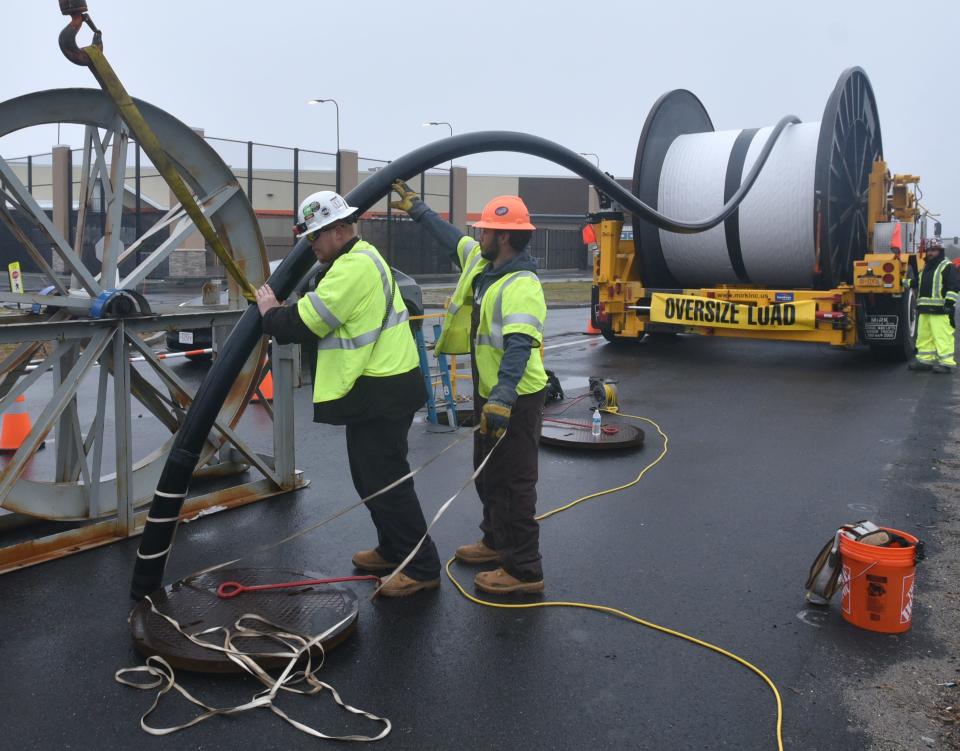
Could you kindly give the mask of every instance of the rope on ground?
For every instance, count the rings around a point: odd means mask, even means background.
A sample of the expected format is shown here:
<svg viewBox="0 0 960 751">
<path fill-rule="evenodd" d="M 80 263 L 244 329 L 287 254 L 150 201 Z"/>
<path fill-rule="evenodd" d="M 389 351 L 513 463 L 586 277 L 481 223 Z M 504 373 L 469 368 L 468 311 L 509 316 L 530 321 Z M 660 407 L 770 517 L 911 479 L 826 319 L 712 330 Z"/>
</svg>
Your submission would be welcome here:
<svg viewBox="0 0 960 751">
<path fill-rule="evenodd" d="M 776 738 L 778 751 L 783 751 L 782 729 L 783 711 L 781 695 L 773 681 L 760 669 L 748 661 L 729 651 L 709 642 L 673 629 L 645 620 L 624 611 L 607 606 L 574 601 L 547 601 L 528 603 L 498 603 L 481 599 L 467 592 L 454 575 L 451 568 L 455 557 L 451 557 L 447 562 L 445 568 L 448 578 L 463 597 L 478 605 L 497 609 L 516 610 L 565 607 L 589 610 L 614 616 L 697 645 L 726 657 L 746 668 L 762 679 L 774 695 L 776 706 Z M 538 521 L 560 513 L 586 501 L 626 489 L 635 485 L 668 454 L 669 438 L 657 423 L 648 418 L 609 410 L 602 410 L 631 419 L 647 422 L 655 428 L 663 440 L 663 447 L 659 455 L 642 469 L 635 479 L 623 485 L 589 494 L 537 516 Z"/>
</svg>

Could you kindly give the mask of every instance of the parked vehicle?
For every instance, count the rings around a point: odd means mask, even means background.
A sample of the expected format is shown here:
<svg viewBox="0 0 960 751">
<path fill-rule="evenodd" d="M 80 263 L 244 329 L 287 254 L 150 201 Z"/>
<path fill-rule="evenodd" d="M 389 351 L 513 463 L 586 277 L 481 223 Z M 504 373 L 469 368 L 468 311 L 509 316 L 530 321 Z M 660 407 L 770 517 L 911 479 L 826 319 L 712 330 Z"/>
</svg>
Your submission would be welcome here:
<svg viewBox="0 0 960 751">
<path fill-rule="evenodd" d="M 166 345 L 169 352 L 188 352 L 212 348 L 212 330 L 209 326 L 198 328 L 185 328 L 174 331 L 168 331 L 166 335 Z M 422 291 L 416 280 L 399 270 L 392 267 L 393 274 L 404 301 L 411 316 L 423 315 Z M 202 307 L 203 303 L 201 296 L 182 303 L 179 307 Z M 204 354 L 186 355 L 189 360 L 202 361 L 211 359 L 209 352 Z M 223 289 L 220 294 L 220 305 L 228 304 L 228 293 Z M 270 273 L 274 271 L 281 261 L 270 261 Z"/>
</svg>

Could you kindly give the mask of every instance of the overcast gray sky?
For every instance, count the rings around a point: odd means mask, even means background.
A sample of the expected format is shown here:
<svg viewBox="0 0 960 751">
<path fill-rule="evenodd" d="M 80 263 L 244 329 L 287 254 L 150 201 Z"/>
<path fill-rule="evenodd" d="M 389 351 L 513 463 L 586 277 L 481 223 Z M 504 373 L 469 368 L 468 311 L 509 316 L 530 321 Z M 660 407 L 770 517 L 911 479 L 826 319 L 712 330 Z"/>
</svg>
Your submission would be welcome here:
<svg viewBox="0 0 960 751">
<path fill-rule="evenodd" d="M 269 2 L 210 0 L 88 0 L 93 18 L 104 32 L 105 52 L 131 93 L 214 135 L 332 151 L 336 142 L 333 106 L 307 107 L 305 99 L 335 97 L 340 103 L 341 144 L 371 158 L 392 159 L 447 133 L 446 128 L 421 128 L 426 120 L 449 120 L 456 133 L 488 129 L 519 130 L 551 139 L 577 151 L 598 153 L 602 168 L 622 177 L 631 175 L 638 136 L 650 106 L 667 89 L 688 88 L 702 100 L 719 130 L 764 126 L 791 112 L 806 121 L 819 119 L 836 79 L 847 66 L 860 65 L 869 75 L 878 100 L 886 159 L 894 171 L 921 174 L 926 206 L 944 214 L 944 235 L 960 233 L 957 58 L 950 50 L 960 19 L 960 2 L 874 0 L 707 2 L 599 2 L 488 0 L 484 3 L 273 0 Z M 55 0 L 2 0 L 4 35 L 0 99 L 49 88 L 96 85 L 88 71 L 68 63 L 57 48 L 57 36 L 65 21 Z M 533 157 L 499 154 L 458 159 L 473 172 L 557 175 L 562 169 Z M 57 135 L 52 131 L 0 139 L 0 153 L 8 156 L 49 150 Z"/>
</svg>

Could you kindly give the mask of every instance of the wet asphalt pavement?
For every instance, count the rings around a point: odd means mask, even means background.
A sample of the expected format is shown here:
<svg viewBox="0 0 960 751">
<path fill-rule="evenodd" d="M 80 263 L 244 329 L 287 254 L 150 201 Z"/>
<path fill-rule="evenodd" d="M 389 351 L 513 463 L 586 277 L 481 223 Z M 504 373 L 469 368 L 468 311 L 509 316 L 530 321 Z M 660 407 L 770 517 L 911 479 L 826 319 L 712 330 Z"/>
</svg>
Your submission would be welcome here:
<svg viewBox="0 0 960 751">
<path fill-rule="evenodd" d="M 876 671 L 906 655 L 939 650 L 924 630 L 925 612 L 937 604 L 925 598 L 921 571 L 913 630 L 899 637 L 861 632 L 841 620 L 836 602 L 826 613 L 804 609 L 803 583 L 811 560 L 838 523 L 864 518 L 922 535 L 934 519 L 934 499 L 914 487 L 930 473 L 949 414 L 937 406 L 946 398 L 955 401 L 958 387 L 949 378 L 909 373 L 902 365 L 875 362 L 866 351 L 838 352 L 814 346 L 684 337 L 617 346 L 579 335 L 585 310 L 551 311 L 547 345 L 547 362 L 572 394 L 581 393 L 590 374 L 618 379 L 623 411 L 652 418 L 669 434 L 669 453 L 635 488 L 581 505 L 542 523 L 541 535 L 547 598 L 603 604 L 712 642 L 756 664 L 778 685 L 784 701 L 784 741 L 788 749 L 861 749 L 865 738 L 849 729 L 837 679 L 849 666 Z M 394 731 L 377 746 L 387 749 L 476 749 L 501 748 L 774 749 L 775 702 L 765 683 L 737 663 L 696 646 L 612 616 L 565 608 L 507 611 L 482 608 L 463 599 L 445 578 L 440 590 L 399 601 L 368 601 L 369 586 L 362 584 L 357 634 L 330 654 L 320 678 L 336 688 L 346 702 L 393 720 Z M 263 709 L 233 718 L 215 718 L 169 738 L 150 738 L 137 725 L 153 696 L 115 684 L 116 669 L 141 663 L 126 626 L 129 581 L 137 539 L 0 577 L 0 747 L 29 749 L 152 748 L 312 748 L 319 744 Z M 313 483 L 305 490 L 180 526 L 167 574 L 167 582 L 294 531 L 354 499 L 341 428 L 309 423 L 309 389 L 298 390 L 297 465 Z M 630 481 L 661 449 L 656 431 L 644 424 L 648 442 L 639 453 L 587 454 L 541 448 L 541 511 L 597 490 Z M 350 554 L 375 543 L 372 523 L 362 509 L 245 565 L 293 567 L 333 575 L 351 574 Z M 467 439 L 415 479 L 428 517 L 468 477 L 471 448 Z M 328 697 L 280 700 L 285 710 L 328 733 L 378 733 L 371 721 L 338 712 Z M 453 506 L 434 531 L 442 557 L 478 537 L 479 505 L 472 487 Z M 181 674 L 187 687 L 213 705 L 239 704 L 254 694 L 258 683 Z M 458 435 L 428 433 L 417 423 L 410 432 L 411 464 L 420 465 Z M 169 697 L 152 721 L 172 725 L 192 716 L 183 701 Z M 455 566 L 459 580 L 469 585 L 473 570 Z M 246 430 L 256 432 L 262 420 L 251 411 Z M 578 404 L 568 416 L 589 418 Z"/>
</svg>

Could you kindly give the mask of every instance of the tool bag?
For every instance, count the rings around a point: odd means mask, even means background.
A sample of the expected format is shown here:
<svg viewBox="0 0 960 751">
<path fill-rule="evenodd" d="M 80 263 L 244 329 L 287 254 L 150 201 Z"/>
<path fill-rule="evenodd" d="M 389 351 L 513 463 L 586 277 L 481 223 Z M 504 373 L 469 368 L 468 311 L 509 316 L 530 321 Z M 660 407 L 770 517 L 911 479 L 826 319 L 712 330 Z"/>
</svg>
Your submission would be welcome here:
<svg viewBox="0 0 960 751">
<path fill-rule="evenodd" d="M 547 382 L 545 400 L 546 402 L 563 400 L 565 395 L 557 375 L 552 370 L 545 370 L 547 377 Z"/>
</svg>

